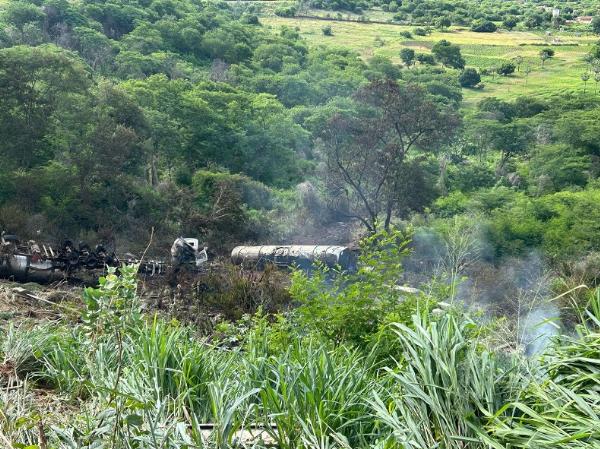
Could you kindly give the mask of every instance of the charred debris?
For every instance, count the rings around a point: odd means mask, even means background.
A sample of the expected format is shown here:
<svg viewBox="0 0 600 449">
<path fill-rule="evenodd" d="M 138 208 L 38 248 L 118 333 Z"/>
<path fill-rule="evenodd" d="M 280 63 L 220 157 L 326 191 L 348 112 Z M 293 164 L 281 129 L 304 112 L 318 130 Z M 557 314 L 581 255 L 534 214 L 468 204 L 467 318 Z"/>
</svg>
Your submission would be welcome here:
<svg viewBox="0 0 600 449">
<path fill-rule="evenodd" d="M 0 237 L 0 278 L 24 282 L 50 283 L 64 280 L 87 283 L 94 282 L 111 267 L 117 268 L 124 264 L 139 264 L 139 274 L 148 277 L 165 277 L 184 269 L 189 272 L 201 272 L 214 262 L 209 260 L 206 247 L 201 247 L 198 239 L 179 237 L 174 241 L 168 258 L 149 258 L 128 253 L 119 255 L 101 244 L 92 246 L 84 242 L 75 243 L 69 239 L 65 240 L 59 245 L 39 243 L 33 240 L 21 241 L 17 236 L 3 233 Z M 231 263 L 252 270 L 264 270 L 268 264 L 283 269 L 294 267 L 309 270 L 317 263 L 333 268 L 337 267 L 345 271 L 353 271 L 356 267 L 356 252 L 347 247 L 327 245 L 264 245 L 260 246 L 236 246 L 231 253 Z"/>
</svg>

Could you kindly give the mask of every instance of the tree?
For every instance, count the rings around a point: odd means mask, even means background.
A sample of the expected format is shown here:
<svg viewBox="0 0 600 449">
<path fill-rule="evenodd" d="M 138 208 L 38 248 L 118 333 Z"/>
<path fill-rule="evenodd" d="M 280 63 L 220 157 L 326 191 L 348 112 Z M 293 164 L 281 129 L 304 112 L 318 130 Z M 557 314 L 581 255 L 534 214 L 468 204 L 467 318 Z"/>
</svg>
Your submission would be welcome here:
<svg viewBox="0 0 600 449">
<path fill-rule="evenodd" d="M 592 31 L 596 34 L 600 34 L 600 15 L 598 15 L 594 17 L 591 23 Z"/>
<path fill-rule="evenodd" d="M 499 99 L 495 97 L 487 97 L 479 103 L 478 108 L 481 112 L 486 112 L 492 116 L 497 120 L 503 122 L 510 122 L 515 116 L 515 109 L 514 105 L 508 102 Z"/>
<path fill-rule="evenodd" d="M 254 51 L 253 60 L 255 62 L 263 68 L 272 70 L 276 72 L 280 72 L 286 63 L 299 64 L 303 61 L 303 56 L 297 49 L 290 45 L 286 45 L 282 43 L 267 43 L 259 45 Z"/>
<path fill-rule="evenodd" d="M 451 43 L 446 40 L 441 40 L 435 44 L 432 48 L 432 54 L 435 56 L 436 60 L 443 64 L 444 66 L 448 66 L 457 69 L 462 69 L 465 65 L 465 61 L 461 54 L 460 47 Z"/>
<path fill-rule="evenodd" d="M 17 1 L 6 2 L 6 5 L 3 9 L 2 14 L 4 23 L 11 25 L 19 31 L 21 35 L 21 42 L 26 42 L 25 36 L 28 26 L 41 27 L 45 16 L 41 8 L 33 3 Z"/>
<path fill-rule="evenodd" d="M 511 30 L 515 27 L 516 27 L 518 23 L 518 19 L 517 18 L 513 16 L 509 16 L 504 19 L 502 24 L 504 28 L 505 28 L 510 31 Z"/>
<path fill-rule="evenodd" d="M 457 113 L 432 101 L 421 87 L 413 84 L 400 85 L 392 80 L 374 81 L 356 93 L 355 98 L 357 106 L 355 111 L 334 114 L 321 134 L 326 165 L 326 182 L 332 208 L 343 215 L 360 220 L 369 232 L 376 232 L 382 219 L 384 229 L 388 229 L 394 216 L 422 206 L 427 187 L 419 170 L 418 159 L 410 159 L 420 150 L 425 154 L 435 152 L 441 144 L 452 138 L 460 123 Z"/>
<path fill-rule="evenodd" d="M 333 36 L 333 34 L 332 27 L 329 25 L 327 25 L 322 27 L 322 32 L 324 36 Z"/>
<path fill-rule="evenodd" d="M 497 166 L 497 172 L 500 173 L 508 161 L 515 156 L 524 153 L 527 149 L 532 138 L 530 129 L 524 125 L 512 123 L 506 124 L 490 123 L 488 127 L 488 146 L 501 152 L 501 157 Z"/>
<path fill-rule="evenodd" d="M 459 77 L 459 82 L 462 87 L 470 88 L 475 86 L 481 82 L 481 78 L 479 73 L 475 69 L 471 68 L 467 68 L 462 71 Z"/>
<path fill-rule="evenodd" d="M 388 58 L 384 56 L 376 55 L 371 58 L 368 63 L 369 64 L 369 68 L 372 72 L 368 78 L 371 79 L 377 78 L 381 78 L 380 74 L 387 78 L 392 79 L 396 79 L 400 78 L 401 74 L 400 69 Z"/>
<path fill-rule="evenodd" d="M 112 41 L 99 31 L 84 27 L 78 27 L 74 29 L 75 36 L 77 43 L 77 48 L 80 54 L 94 70 L 98 69 L 109 62 L 114 52 Z"/>
<path fill-rule="evenodd" d="M 403 48 L 400 52 L 400 57 L 402 61 L 406 66 L 407 67 L 409 67 L 413 65 L 415 61 L 415 52 L 413 49 L 409 48 Z"/>
<path fill-rule="evenodd" d="M 520 70 L 521 65 L 523 64 L 524 60 L 523 56 L 519 55 L 518 55 L 513 58 L 514 64 L 515 62 L 517 72 L 521 71 Z"/>
<path fill-rule="evenodd" d="M 496 31 L 497 27 L 495 23 L 490 21 L 480 20 L 481 21 L 476 21 L 471 28 L 472 31 L 478 32 L 482 32 L 491 33 Z"/>
<path fill-rule="evenodd" d="M 530 65 L 526 65 L 524 68 L 525 79 L 525 83 L 527 86 L 528 78 L 532 70 L 531 66 Z"/>
<path fill-rule="evenodd" d="M 436 62 L 434 56 L 430 54 L 422 53 L 420 53 L 416 55 L 416 59 L 420 64 L 427 65 L 436 65 Z"/>
<path fill-rule="evenodd" d="M 497 69 L 497 73 L 503 76 L 507 76 L 515 72 L 516 65 L 510 62 L 503 62 L 501 66 Z"/>
<path fill-rule="evenodd" d="M 436 22 L 436 27 L 441 30 L 443 30 L 449 28 L 451 25 L 452 24 L 450 19 L 447 17 L 440 17 Z"/>
<path fill-rule="evenodd" d="M 586 92 L 587 82 L 588 82 L 590 78 L 590 74 L 587 72 L 585 72 L 581 74 L 581 78 L 584 84 L 584 95 Z"/>
<path fill-rule="evenodd" d="M 553 49 L 549 48 L 545 48 L 540 51 L 539 55 L 542 63 L 542 68 L 544 67 L 545 63 L 545 61 L 555 56 L 555 52 Z"/>
<path fill-rule="evenodd" d="M 44 163 L 52 158 L 52 126 L 61 121 L 55 114 L 61 109 L 80 101 L 80 96 L 85 94 L 91 80 L 83 62 L 73 53 L 52 45 L 44 45 L 38 47 L 18 46 L 0 50 L 0 95 L 2 106 L 0 110 L 0 158 L 4 158 L 4 163 L 14 162 L 18 167 L 27 168 Z"/>
<path fill-rule="evenodd" d="M 584 186 L 588 179 L 588 175 L 590 167 L 590 158 L 581 151 L 568 144 L 556 144 L 552 145 L 543 145 L 539 146 L 532 151 L 532 156 L 529 162 L 530 174 L 534 179 L 539 180 L 546 178 L 555 190 L 563 189 L 567 186 Z"/>
<path fill-rule="evenodd" d="M 593 45 L 591 49 L 589 54 L 585 56 L 586 61 L 590 64 L 593 64 L 595 60 L 600 60 L 600 41 L 599 41 L 594 45 Z"/>
<path fill-rule="evenodd" d="M 531 15 L 527 17 L 526 16 L 525 23 L 526 27 L 532 29 L 532 28 L 536 28 L 540 26 L 544 23 L 544 16 L 541 14 L 535 13 Z"/>
</svg>

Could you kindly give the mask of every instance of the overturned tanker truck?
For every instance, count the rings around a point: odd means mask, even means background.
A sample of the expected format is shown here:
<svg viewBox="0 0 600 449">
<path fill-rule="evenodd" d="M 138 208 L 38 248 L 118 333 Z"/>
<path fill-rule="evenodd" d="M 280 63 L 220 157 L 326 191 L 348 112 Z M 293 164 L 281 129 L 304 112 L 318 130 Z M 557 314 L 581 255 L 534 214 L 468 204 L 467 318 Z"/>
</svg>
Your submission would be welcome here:
<svg viewBox="0 0 600 449">
<path fill-rule="evenodd" d="M 139 270 L 141 274 L 153 276 L 165 274 L 170 267 L 177 267 L 188 266 L 198 269 L 208 260 L 206 247 L 201 249 L 197 239 L 177 237 L 172 246 L 170 262 L 160 259 L 149 259 L 141 260 L 133 254 L 126 254 L 120 258 L 113 252 L 108 251 L 103 245 L 96 245 L 94 249 L 82 241 L 77 246 L 70 240 L 65 240 L 60 246 L 54 247 L 32 241 L 22 242 L 15 236 L 2 233 L 0 237 L 0 278 L 11 279 L 21 282 L 28 282 L 49 283 L 67 279 L 84 281 L 89 278 L 94 279 L 106 273 L 108 266 L 117 268 L 124 264 L 139 264 Z"/>
<path fill-rule="evenodd" d="M 280 268 L 296 267 L 303 269 L 308 270 L 317 262 L 324 264 L 331 268 L 339 268 L 345 271 L 355 271 L 357 262 L 356 253 L 347 247 L 341 246 L 315 245 L 270 245 L 266 246 L 239 246 L 233 249 L 231 256 L 233 264 L 254 266 L 261 270 L 267 264 L 272 264 Z"/>
</svg>

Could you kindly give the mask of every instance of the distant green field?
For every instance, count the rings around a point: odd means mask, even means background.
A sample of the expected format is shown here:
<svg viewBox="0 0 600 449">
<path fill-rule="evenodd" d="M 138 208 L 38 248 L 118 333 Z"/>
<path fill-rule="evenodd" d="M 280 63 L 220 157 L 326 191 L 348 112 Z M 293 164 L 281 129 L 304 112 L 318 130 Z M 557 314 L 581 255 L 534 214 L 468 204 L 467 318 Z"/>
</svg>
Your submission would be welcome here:
<svg viewBox="0 0 600 449">
<path fill-rule="evenodd" d="M 453 29 L 446 32 L 436 31 L 427 36 L 414 36 L 408 39 L 399 35 L 400 31 L 412 31 L 414 27 L 389 24 L 365 23 L 344 21 L 295 18 L 284 18 L 273 16 L 260 18 L 263 24 L 275 28 L 284 25 L 297 28 L 310 45 L 325 45 L 349 47 L 355 50 L 366 60 L 375 55 L 389 56 L 395 62 L 400 63 L 399 54 L 401 47 L 412 47 L 418 52 L 429 52 L 432 45 L 437 41 L 444 39 L 460 45 L 468 66 L 479 68 L 491 68 L 520 55 L 525 59 L 523 66 L 530 66 L 531 72 L 527 78 L 522 71 L 509 77 L 491 76 L 483 76 L 484 90 L 464 90 L 467 107 L 487 96 L 495 96 L 505 98 L 514 98 L 525 94 L 546 96 L 569 91 L 581 91 L 585 88 L 580 75 L 587 69 L 583 58 L 597 38 L 590 35 L 579 36 L 573 33 L 557 33 L 551 36 L 541 33 L 517 31 L 499 31 L 495 33 L 477 33 L 464 29 Z M 538 56 L 540 49 L 545 46 L 552 46 L 557 54 L 553 59 L 546 61 L 544 69 Z M 333 30 L 333 36 L 324 36 L 321 29 L 324 25 L 330 25 Z M 596 85 L 592 77 L 587 86 L 587 91 L 594 95 Z"/>
</svg>

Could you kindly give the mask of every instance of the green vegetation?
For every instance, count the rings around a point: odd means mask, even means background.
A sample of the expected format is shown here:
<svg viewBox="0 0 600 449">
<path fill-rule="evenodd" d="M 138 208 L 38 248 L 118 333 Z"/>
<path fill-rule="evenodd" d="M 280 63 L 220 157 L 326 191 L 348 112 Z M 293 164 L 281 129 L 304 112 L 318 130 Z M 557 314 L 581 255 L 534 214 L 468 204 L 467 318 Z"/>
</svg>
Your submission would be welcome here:
<svg viewBox="0 0 600 449">
<path fill-rule="evenodd" d="M 177 235 L 197 237 L 211 249 L 211 262 L 202 274 L 176 271 L 156 293 L 137 292 L 136 267 L 125 267 L 102 278 L 98 287 L 84 289 L 82 301 L 63 303 L 27 296 L 52 311 L 48 315 L 5 309 L 20 292 L 0 284 L 0 445 L 17 449 L 110 448 L 361 448 L 382 449 L 599 448 L 600 270 L 600 51 L 597 4 L 591 0 L 565 1 L 558 5 L 527 2 L 328 0 L 260 2 L 0 0 L 0 230 L 54 243 L 67 236 L 98 241 L 119 252 L 148 250 L 157 253 Z M 235 245 L 281 243 L 359 244 L 358 267 L 347 272 L 317 264 L 308 271 L 251 270 L 230 265 L 223 260 Z"/>
<path fill-rule="evenodd" d="M 444 39 L 459 46 L 467 66 L 492 72 L 504 62 L 522 58 L 520 70 L 508 78 L 483 74 L 484 89 L 464 92 L 467 106 L 472 106 L 489 95 L 507 99 L 513 99 L 525 95 L 543 96 L 549 98 L 558 94 L 582 92 L 584 87 L 579 75 L 586 70 L 585 57 L 592 48 L 597 38 L 587 35 L 578 36 L 575 32 L 552 31 L 552 36 L 546 36 L 539 32 L 522 30 L 508 32 L 503 30 L 492 33 L 477 33 L 458 27 L 446 31 L 434 30 L 426 36 L 415 35 L 413 26 L 403 26 L 379 23 L 334 21 L 335 36 L 323 41 L 320 30 L 323 20 L 298 18 L 286 19 L 266 17 L 261 21 L 277 30 L 281 26 L 298 27 L 300 35 L 312 46 L 321 45 L 352 48 L 366 60 L 375 55 L 385 56 L 398 63 L 402 62 L 399 53 L 405 47 L 428 55 L 433 44 Z M 542 62 L 539 56 L 540 47 L 555 42 L 556 57 L 545 63 L 542 71 Z M 403 31 L 413 32 L 413 38 L 406 38 L 401 35 Z M 378 37 L 384 45 L 374 45 Z"/>
<path fill-rule="evenodd" d="M 0 335 L 1 378 L 10 387 L 1 389 L 0 439 L 14 448 L 29 445 L 59 448 L 107 445 L 114 447 L 232 447 L 276 445 L 280 447 L 311 447 L 322 444 L 338 447 L 402 447 L 427 448 L 437 444 L 459 449 L 468 442 L 470 447 L 529 447 L 532 443 L 549 448 L 567 441 L 568 447 L 593 448 L 600 442 L 597 425 L 597 378 L 591 363 L 599 357 L 600 295 L 589 292 L 587 308 L 582 308 L 577 329 L 580 338 L 557 338 L 542 358 L 531 361 L 495 348 L 492 329 L 465 313 L 459 306 L 433 305 L 443 297 L 417 296 L 400 304 L 397 310 L 386 309 L 388 292 L 376 293 L 396 271 L 405 251 L 400 233 L 379 234 L 366 242 L 360 284 L 347 283 L 333 302 L 323 309 L 310 298 L 327 294 L 326 279 L 297 274 L 291 291 L 303 301 L 298 318 L 281 316 L 273 323 L 263 316 L 254 317 L 238 335 L 239 347 L 229 347 L 226 339 L 198 340 L 186 326 L 142 315 L 136 291 L 136 267 L 123 267 L 121 277 L 109 274 L 96 289 L 85 289 L 82 315 L 32 327 L 26 322 L 6 328 Z M 37 386 L 45 386 L 47 396 L 62 401 L 64 413 L 38 415 L 34 394 Z M 382 316 L 379 307 L 389 310 L 389 317 L 376 326 L 368 317 Z M 344 333 L 332 332 L 326 321 L 341 325 Z"/>
</svg>

